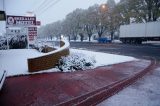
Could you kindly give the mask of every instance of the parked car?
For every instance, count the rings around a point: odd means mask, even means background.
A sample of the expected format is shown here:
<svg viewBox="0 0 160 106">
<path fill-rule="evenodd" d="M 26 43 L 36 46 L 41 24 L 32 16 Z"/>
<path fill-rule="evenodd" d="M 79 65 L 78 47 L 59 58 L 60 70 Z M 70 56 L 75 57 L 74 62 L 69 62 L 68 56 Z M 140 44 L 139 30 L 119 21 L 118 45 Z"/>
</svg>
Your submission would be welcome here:
<svg viewBox="0 0 160 106">
<path fill-rule="evenodd" d="M 106 38 L 99 38 L 97 39 L 99 43 L 111 43 L 111 39 L 109 39 L 105 37 Z"/>
</svg>

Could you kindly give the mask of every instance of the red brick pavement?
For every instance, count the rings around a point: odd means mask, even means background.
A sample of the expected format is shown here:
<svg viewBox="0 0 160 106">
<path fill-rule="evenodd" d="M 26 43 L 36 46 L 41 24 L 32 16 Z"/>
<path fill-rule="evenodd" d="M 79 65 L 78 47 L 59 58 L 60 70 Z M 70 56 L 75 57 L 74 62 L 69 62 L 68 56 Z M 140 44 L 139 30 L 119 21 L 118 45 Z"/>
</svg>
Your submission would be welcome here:
<svg viewBox="0 0 160 106">
<path fill-rule="evenodd" d="M 139 60 L 137 61 L 128 62 L 107 66 L 99 67 L 95 69 L 91 69 L 86 71 L 80 71 L 69 73 L 55 73 L 41 74 L 24 76 L 14 77 L 10 77 L 6 79 L 3 88 L 0 93 L 0 106 L 43 106 L 64 105 L 74 105 L 72 104 L 81 105 L 89 105 L 98 103 L 98 101 L 102 101 L 99 99 L 104 99 L 102 96 L 106 97 L 107 95 L 108 97 L 113 94 L 117 91 L 116 88 L 119 89 L 123 88 L 126 84 L 130 84 L 125 82 L 128 80 L 128 81 L 133 80 L 130 78 L 138 79 L 134 76 L 138 76 L 141 73 L 145 74 L 153 64 L 150 64 L 153 62 L 144 60 Z M 119 86 L 116 86 L 116 84 L 121 84 L 119 83 L 124 83 Z M 100 91 L 105 91 L 106 92 L 102 92 Z M 98 96 L 93 96 L 93 95 L 97 95 Z"/>
</svg>

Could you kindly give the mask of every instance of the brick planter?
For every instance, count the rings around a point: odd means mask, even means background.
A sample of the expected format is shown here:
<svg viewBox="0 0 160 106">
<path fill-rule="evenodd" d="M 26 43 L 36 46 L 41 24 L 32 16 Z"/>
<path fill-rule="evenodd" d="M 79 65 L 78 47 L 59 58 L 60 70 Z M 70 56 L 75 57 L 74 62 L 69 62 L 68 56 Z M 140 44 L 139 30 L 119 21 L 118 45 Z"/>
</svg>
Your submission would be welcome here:
<svg viewBox="0 0 160 106">
<path fill-rule="evenodd" d="M 54 68 L 58 62 L 59 60 L 62 56 L 66 56 L 69 55 L 69 46 L 66 46 L 66 47 L 61 50 L 62 51 L 57 51 L 56 53 L 56 51 L 52 53 L 44 55 L 44 56 L 34 58 L 28 59 L 28 68 L 29 72 L 35 72 L 43 70 L 48 70 L 46 69 Z M 65 46 L 65 42 L 61 41 L 60 40 L 60 45 L 61 47 Z"/>
</svg>

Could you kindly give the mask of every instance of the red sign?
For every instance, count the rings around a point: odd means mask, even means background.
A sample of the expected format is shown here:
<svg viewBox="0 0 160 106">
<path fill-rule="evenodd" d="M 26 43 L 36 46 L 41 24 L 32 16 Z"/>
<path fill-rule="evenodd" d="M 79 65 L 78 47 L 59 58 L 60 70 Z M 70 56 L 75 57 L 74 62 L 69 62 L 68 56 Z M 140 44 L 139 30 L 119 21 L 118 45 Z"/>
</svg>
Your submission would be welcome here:
<svg viewBox="0 0 160 106">
<path fill-rule="evenodd" d="M 20 16 L 15 16 L 7 15 L 7 26 L 18 26 L 16 27 L 21 26 L 29 26 L 36 25 L 36 17 Z"/>
<path fill-rule="evenodd" d="M 37 37 L 37 27 L 28 27 L 28 31 L 29 41 L 33 41 L 35 37 L 36 35 Z"/>
<path fill-rule="evenodd" d="M 28 27 L 28 31 L 37 31 L 37 27 Z"/>
<path fill-rule="evenodd" d="M 29 41 L 34 41 L 35 37 L 34 39 L 34 36 L 29 36 Z"/>
<path fill-rule="evenodd" d="M 36 25 L 39 26 L 41 25 L 41 22 L 40 21 L 36 21 Z"/>
</svg>

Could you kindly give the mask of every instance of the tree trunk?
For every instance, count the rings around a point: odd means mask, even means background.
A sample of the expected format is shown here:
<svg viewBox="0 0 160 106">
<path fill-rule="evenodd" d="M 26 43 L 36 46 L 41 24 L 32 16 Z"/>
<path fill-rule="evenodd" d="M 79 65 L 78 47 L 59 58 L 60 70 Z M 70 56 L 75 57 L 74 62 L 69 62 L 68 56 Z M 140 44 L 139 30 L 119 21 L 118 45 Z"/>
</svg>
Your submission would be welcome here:
<svg viewBox="0 0 160 106">
<path fill-rule="evenodd" d="M 114 31 L 111 31 L 111 40 L 112 42 L 113 38 Z"/>
<path fill-rule="evenodd" d="M 89 43 L 91 40 L 91 35 L 89 33 L 88 38 L 89 36 Z"/>
<path fill-rule="evenodd" d="M 74 37 L 74 41 L 78 40 L 77 39 L 75 35 Z"/>
<path fill-rule="evenodd" d="M 152 18 L 152 4 L 153 6 L 152 0 L 145 0 L 147 4 L 147 9 L 148 13 L 147 11 L 148 16 L 148 20 L 146 21 L 150 22 Z"/>
<path fill-rule="evenodd" d="M 148 22 L 152 21 L 151 20 L 151 10 L 148 10 Z"/>
<path fill-rule="evenodd" d="M 102 37 L 102 32 L 98 32 L 99 39 L 100 38 Z"/>
<path fill-rule="evenodd" d="M 68 35 L 69 43 L 70 41 L 70 35 Z"/>
<path fill-rule="evenodd" d="M 51 40 L 52 42 L 52 36 L 50 36 Z"/>
<path fill-rule="evenodd" d="M 158 0 L 155 0 L 155 6 L 153 10 L 153 21 L 157 21 L 159 12 L 160 12 L 159 7 L 160 9 L 160 1 L 158 5 Z"/>
<path fill-rule="evenodd" d="M 80 35 L 80 39 L 82 43 L 83 41 L 84 36 L 83 33 L 78 34 Z"/>
</svg>

